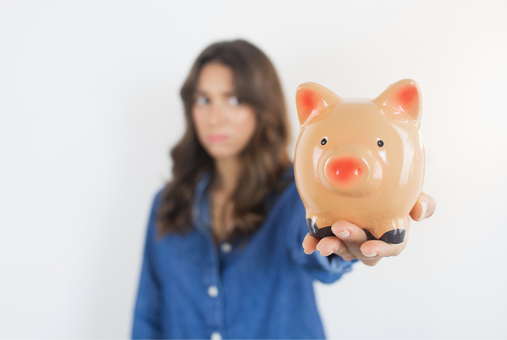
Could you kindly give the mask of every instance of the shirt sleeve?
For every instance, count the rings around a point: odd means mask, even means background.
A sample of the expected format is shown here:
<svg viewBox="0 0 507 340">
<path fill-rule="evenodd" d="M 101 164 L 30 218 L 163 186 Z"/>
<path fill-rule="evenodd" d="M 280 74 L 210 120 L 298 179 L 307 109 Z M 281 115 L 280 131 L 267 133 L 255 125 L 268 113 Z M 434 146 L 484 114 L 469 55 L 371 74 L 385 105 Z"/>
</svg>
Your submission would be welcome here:
<svg viewBox="0 0 507 340">
<path fill-rule="evenodd" d="M 144 248 L 144 252 L 136 302 L 134 312 L 132 332 L 132 339 L 150 339 L 161 338 L 160 307 L 161 298 L 160 293 L 161 287 L 154 265 L 154 251 L 156 231 L 155 224 L 155 218 L 159 200 L 162 192 L 160 190 L 155 197 L 151 209 Z"/>
<path fill-rule="evenodd" d="M 332 283 L 341 278 L 342 275 L 352 270 L 352 265 L 359 260 L 346 261 L 336 254 L 325 257 L 316 251 L 309 255 L 304 252 L 302 245 L 304 238 L 308 232 L 306 224 L 306 215 L 304 206 L 295 188 L 295 192 L 292 196 L 291 200 L 292 202 L 288 218 L 287 245 L 290 255 L 295 262 L 303 267 L 313 278 L 325 283 Z"/>
</svg>

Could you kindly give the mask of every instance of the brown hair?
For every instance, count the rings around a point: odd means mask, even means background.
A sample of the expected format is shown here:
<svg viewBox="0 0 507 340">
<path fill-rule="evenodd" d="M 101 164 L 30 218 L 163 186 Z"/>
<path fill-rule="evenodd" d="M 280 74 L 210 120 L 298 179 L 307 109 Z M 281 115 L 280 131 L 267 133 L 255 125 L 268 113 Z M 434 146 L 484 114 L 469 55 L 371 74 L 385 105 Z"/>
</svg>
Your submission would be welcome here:
<svg viewBox="0 0 507 340">
<path fill-rule="evenodd" d="M 215 62 L 228 66 L 233 73 L 235 91 L 240 102 L 248 104 L 254 109 L 256 116 L 256 128 L 250 141 L 240 154 L 241 174 L 236 189 L 231 198 L 234 203 L 233 208 L 234 231 L 228 236 L 230 240 L 233 236 L 250 234 L 258 229 L 266 216 L 265 201 L 267 195 L 275 189 L 280 189 L 285 183 L 280 183 L 279 179 L 290 163 L 287 151 L 289 131 L 285 102 L 281 85 L 273 64 L 261 50 L 244 40 L 235 40 L 228 42 L 221 42 L 210 45 L 202 52 L 194 63 L 180 92 L 183 101 L 186 121 L 186 129 L 182 138 L 170 153 L 173 160 L 172 180 L 166 187 L 162 195 L 162 203 L 157 217 L 158 235 L 162 236 L 170 232 L 184 233 L 192 228 L 192 199 L 197 184 L 204 174 L 208 172 L 214 175 L 214 162 L 199 142 L 192 116 L 196 88 L 201 69 L 206 63 Z"/>
</svg>

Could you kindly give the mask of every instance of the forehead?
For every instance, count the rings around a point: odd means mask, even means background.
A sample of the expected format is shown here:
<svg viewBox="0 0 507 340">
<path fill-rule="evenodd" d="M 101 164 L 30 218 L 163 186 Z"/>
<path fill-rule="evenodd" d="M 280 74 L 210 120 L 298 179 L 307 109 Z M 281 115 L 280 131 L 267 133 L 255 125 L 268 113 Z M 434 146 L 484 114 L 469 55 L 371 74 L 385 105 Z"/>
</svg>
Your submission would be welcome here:
<svg viewBox="0 0 507 340">
<path fill-rule="evenodd" d="M 207 64 L 203 66 L 200 72 L 197 84 L 197 90 L 209 92 L 221 92 L 225 91 L 229 92 L 234 89 L 233 82 L 233 72 L 229 67 L 222 64 L 212 62 Z"/>
</svg>

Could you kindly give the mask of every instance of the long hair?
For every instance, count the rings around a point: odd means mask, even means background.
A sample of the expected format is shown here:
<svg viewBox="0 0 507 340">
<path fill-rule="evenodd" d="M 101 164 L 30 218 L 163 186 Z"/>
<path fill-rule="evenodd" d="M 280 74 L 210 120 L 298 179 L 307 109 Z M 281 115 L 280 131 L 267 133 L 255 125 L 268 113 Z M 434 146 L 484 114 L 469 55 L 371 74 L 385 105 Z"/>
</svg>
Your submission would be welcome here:
<svg viewBox="0 0 507 340">
<path fill-rule="evenodd" d="M 232 69 L 235 90 L 239 101 L 252 107 L 256 115 L 256 126 L 251 139 L 239 155 L 241 168 L 236 190 L 232 193 L 234 230 L 227 236 L 249 235 L 258 229 L 266 216 L 265 198 L 274 190 L 281 190 L 279 178 L 286 170 L 290 162 L 287 152 L 289 137 L 289 127 L 285 102 L 281 85 L 273 64 L 261 50 L 243 39 L 227 42 L 221 42 L 210 45 L 198 57 L 192 67 L 181 89 L 180 93 L 184 106 L 186 122 L 186 129 L 182 138 L 170 152 L 173 161 L 172 178 L 162 193 L 162 204 L 157 216 L 158 235 L 162 236 L 170 232 L 184 233 L 192 228 L 192 199 L 197 184 L 205 173 L 215 174 L 214 161 L 199 142 L 192 116 L 192 109 L 194 105 L 196 88 L 201 70 L 206 63 L 217 62 Z"/>
</svg>

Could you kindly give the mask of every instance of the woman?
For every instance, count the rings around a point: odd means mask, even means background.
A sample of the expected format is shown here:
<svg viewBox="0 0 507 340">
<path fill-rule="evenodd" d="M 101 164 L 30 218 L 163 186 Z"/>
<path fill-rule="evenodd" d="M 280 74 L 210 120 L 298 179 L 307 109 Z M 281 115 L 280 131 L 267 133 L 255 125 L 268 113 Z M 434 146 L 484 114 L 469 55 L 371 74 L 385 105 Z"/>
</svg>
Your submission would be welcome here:
<svg viewBox="0 0 507 340">
<path fill-rule="evenodd" d="M 156 195 L 149 222 L 142 270 L 134 317 L 133 338 L 324 338 L 324 332 L 316 306 L 312 283 L 314 279 L 331 284 L 351 269 L 352 263 L 358 260 L 373 266 L 383 257 L 399 253 L 404 245 L 389 245 L 379 241 L 366 241 L 366 235 L 360 228 L 344 221 L 335 222 L 333 229 L 337 236 L 319 240 L 306 234 L 305 211 L 295 187 L 292 167 L 287 152 L 289 131 L 283 93 L 274 67 L 264 53 L 244 40 L 213 44 L 204 50 L 194 64 L 181 90 L 187 126 L 184 136 L 171 152 L 173 160 L 173 180 Z M 413 215 L 423 218 L 422 205 L 416 205 Z M 427 207 L 433 204 L 431 198 L 423 196 Z M 431 215 L 432 206 L 425 214 Z"/>
</svg>

